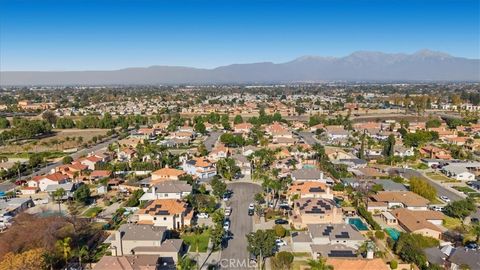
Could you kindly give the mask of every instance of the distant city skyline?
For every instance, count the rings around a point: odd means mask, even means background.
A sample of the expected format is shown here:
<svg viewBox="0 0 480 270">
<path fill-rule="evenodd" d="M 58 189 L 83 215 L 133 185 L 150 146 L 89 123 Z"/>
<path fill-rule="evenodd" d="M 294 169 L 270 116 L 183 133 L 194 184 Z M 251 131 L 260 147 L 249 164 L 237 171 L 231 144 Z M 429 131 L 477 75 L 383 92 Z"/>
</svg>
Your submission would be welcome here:
<svg viewBox="0 0 480 270">
<path fill-rule="evenodd" d="M 445 52 L 454 56 L 480 59 L 480 2 L 476 0 L 447 1 L 411 0 L 397 1 L 353 0 L 337 1 L 287 1 L 273 0 L 251 1 L 129 1 L 96 1 L 84 0 L 60 1 L 56 0 L 40 1 L 27 0 L 23 1 L 0 0 L 0 71 L 97 70 L 112 70 L 130 67 L 146 67 L 154 65 L 184 66 L 202 68 L 210 68 L 237 63 L 269 62 L 283 63 L 304 55 L 342 57 L 356 51 L 378 51 L 388 53 L 405 53 L 410 54 L 423 49 Z"/>
</svg>

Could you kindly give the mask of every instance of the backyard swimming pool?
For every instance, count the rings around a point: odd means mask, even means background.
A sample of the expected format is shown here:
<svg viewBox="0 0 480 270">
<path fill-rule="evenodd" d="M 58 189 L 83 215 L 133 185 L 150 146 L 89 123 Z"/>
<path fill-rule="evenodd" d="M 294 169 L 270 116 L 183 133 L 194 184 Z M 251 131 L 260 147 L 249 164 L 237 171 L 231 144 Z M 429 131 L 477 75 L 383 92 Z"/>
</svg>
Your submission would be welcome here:
<svg viewBox="0 0 480 270">
<path fill-rule="evenodd" d="M 385 230 L 390 237 L 395 241 L 397 241 L 400 236 L 400 232 L 397 230 L 393 228 L 386 228 Z"/>
<path fill-rule="evenodd" d="M 356 227 L 357 229 L 361 231 L 365 231 L 369 229 L 368 228 L 362 221 L 360 218 L 349 218 L 348 223 Z"/>
</svg>

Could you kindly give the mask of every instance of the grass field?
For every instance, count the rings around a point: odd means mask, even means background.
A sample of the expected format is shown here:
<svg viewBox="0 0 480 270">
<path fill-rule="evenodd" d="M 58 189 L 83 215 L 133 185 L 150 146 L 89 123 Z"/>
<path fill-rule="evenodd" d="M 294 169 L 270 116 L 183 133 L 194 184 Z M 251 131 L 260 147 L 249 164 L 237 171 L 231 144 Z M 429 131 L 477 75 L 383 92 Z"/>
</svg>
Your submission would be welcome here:
<svg viewBox="0 0 480 270">
<path fill-rule="evenodd" d="M 60 151 L 79 147 L 85 143 L 90 142 L 94 136 L 105 136 L 109 129 L 63 129 L 61 130 L 52 130 L 55 132 L 51 135 L 40 139 L 35 139 L 23 141 L 18 144 L 7 145 L 0 147 L 0 153 L 36 152 Z"/>
<path fill-rule="evenodd" d="M 100 213 L 103 209 L 100 207 L 93 207 L 91 208 L 90 208 L 83 213 L 84 216 L 87 217 L 92 218 L 97 216 L 99 212 Z"/>
<path fill-rule="evenodd" d="M 190 246 L 190 252 L 197 252 L 197 244 L 198 246 L 198 252 L 205 252 L 207 251 L 210 234 L 209 230 L 205 230 L 202 234 L 197 235 L 193 233 L 189 233 L 184 235 L 181 237 L 184 241 L 184 242 Z"/>
<path fill-rule="evenodd" d="M 453 188 L 459 191 L 467 194 L 468 193 L 477 192 L 471 188 L 463 186 L 454 186 Z"/>
<path fill-rule="evenodd" d="M 457 182 L 457 181 L 441 174 L 439 174 L 435 172 L 430 172 L 426 173 L 427 176 L 436 181 L 445 182 Z"/>
</svg>

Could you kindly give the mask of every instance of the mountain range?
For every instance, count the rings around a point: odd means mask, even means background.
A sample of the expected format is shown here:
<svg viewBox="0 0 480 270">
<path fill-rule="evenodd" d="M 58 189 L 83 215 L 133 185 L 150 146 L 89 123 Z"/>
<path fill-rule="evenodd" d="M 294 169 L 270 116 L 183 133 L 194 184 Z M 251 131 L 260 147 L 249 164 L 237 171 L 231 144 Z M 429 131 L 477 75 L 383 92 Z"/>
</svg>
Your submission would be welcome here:
<svg viewBox="0 0 480 270">
<path fill-rule="evenodd" d="M 480 81 L 480 60 L 457 57 L 445 53 L 426 50 L 422 50 L 412 54 L 405 54 L 401 53 L 391 54 L 367 51 L 358 51 L 344 57 L 330 57 L 304 56 L 289 62 L 283 63 L 264 62 L 247 64 L 235 64 L 209 69 L 175 66 L 154 66 L 143 68 L 129 68 L 107 71 L 0 71 L 0 85 L 4 86 L 11 85 L 102 85 L 113 84 L 117 85 L 128 84 L 216 84 L 239 83 L 286 83 L 309 82 L 344 81 L 383 82 L 418 81 Z"/>
</svg>

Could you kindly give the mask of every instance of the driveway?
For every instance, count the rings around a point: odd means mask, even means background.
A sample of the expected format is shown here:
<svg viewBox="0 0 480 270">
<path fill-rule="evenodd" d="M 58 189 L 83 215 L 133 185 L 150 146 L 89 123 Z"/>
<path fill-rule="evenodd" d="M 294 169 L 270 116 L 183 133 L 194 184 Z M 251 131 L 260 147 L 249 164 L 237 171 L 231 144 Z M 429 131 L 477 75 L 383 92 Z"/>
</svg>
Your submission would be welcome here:
<svg viewBox="0 0 480 270">
<path fill-rule="evenodd" d="M 221 258 L 222 258 L 220 265 L 223 269 L 253 269 L 248 267 L 249 254 L 247 250 L 247 242 L 246 235 L 253 231 L 253 218 L 248 215 L 248 205 L 253 202 L 254 195 L 262 190 L 261 186 L 252 183 L 240 182 L 235 183 L 229 183 L 227 187 L 233 191 L 233 195 L 229 202 L 229 203 L 232 208 L 232 213 L 230 217 L 231 223 L 230 231 L 233 235 L 233 239 L 228 240 L 228 245 L 222 252 Z"/>
<path fill-rule="evenodd" d="M 208 136 L 205 141 L 204 143 L 206 148 L 209 152 L 212 151 L 213 147 L 222 133 L 223 132 L 217 131 L 212 131 Z"/>
</svg>

